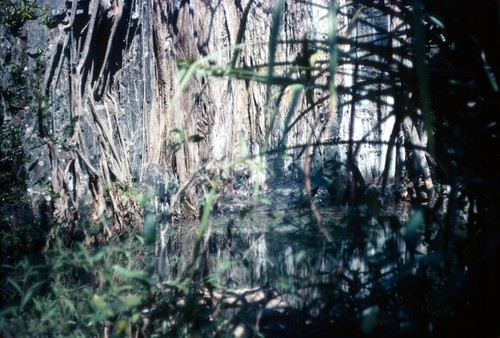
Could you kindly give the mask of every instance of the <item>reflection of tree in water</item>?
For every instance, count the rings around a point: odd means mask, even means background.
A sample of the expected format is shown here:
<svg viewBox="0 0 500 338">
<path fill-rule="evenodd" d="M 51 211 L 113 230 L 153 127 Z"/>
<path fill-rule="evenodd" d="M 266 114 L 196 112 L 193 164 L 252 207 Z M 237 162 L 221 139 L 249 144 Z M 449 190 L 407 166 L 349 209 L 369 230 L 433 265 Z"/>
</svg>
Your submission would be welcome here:
<svg viewBox="0 0 500 338">
<path fill-rule="evenodd" d="M 236 222 L 229 220 L 232 228 L 232 238 L 227 238 L 226 218 L 214 219 L 221 223 L 215 226 L 206 255 L 207 260 L 203 266 L 209 270 L 205 274 L 216 288 L 212 297 L 216 304 L 224 304 L 230 309 L 237 308 L 239 315 L 233 319 L 236 326 L 241 320 L 251 326 L 257 321 L 264 333 L 283 333 L 294 328 L 308 332 L 332 330 L 341 334 L 341 330 L 353 329 L 372 303 L 376 304 L 384 325 L 425 325 L 400 312 L 423 311 L 432 304 L 424 302 L 417 308 L 412 308 L 411 299 L 395 295 L 401 291 L 399 283 L 425 264 L 426 244 L 418 233 L 402 233 L 395 216 L 353 215 L 341 210 L 329 210 L 330 218 L 325 221 L 335 240 L 331 243 L 318 234 L 313 221 L 307 213 L 289 210 L 285 212 L 262 214 L 257 218 L 243 220 Z M 181 234 L 175 230 L 165 235 L 178 245 L 165 256 L 189 263 L 192 252 L 192 241 L 185 237 L 183 242 L 173 239 Z M 348 224 L 352 217 L 363 217 L 354 221 L 366 223 L 359 230 L 360 234 L 355 235 Z M 159 267 L 162 277 L 174 278 L 170 264 Z M 401 303 L 397 312 L 391 302 L 399 297 Z M 352 317 L 347 316 L 348 311 L 352 313 Z M 260 316 L 261 323 L 254 316 Z M 413 227 L 420 224 L 408 224 Z M 281 325 L 282 331 L 276 329 Z M 410 222 L 420 222 L 416 219 Z"/>
</svg>

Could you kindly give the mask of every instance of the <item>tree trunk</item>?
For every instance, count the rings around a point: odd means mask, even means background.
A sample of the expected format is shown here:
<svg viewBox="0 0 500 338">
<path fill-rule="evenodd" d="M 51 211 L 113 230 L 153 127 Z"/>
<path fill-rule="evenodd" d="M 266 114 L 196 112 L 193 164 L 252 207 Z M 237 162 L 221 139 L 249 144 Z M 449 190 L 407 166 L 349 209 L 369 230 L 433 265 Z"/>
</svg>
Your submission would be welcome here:
<svg viewBox="0 0 500 338">
<path fill-rule="evenodd" d="M 416 189 L 419 184 L 419 180 L 421 179 L 425 188 L 425 193 L 424 200 L 431 206 L 433 205 L 435 197 L 434 185 L 433 182 L 429 165 L 426 156 L 425 148 L 418 133 L 416 128 L 413 124 L 412 120 L 407 116 L 403 121 L 403 129 L 406 137 L 411 145 L 414 156 L 409 158 L 414 158 L 415 165 L 411 166 L 417 169 L 417 174 L 414 183 Z"/>
<path fill-rule="evenodd" d="M 39 59 L 47 64 L 40 82 L 42 97 L 39 103 L 37 149 L 31 154 L 51 165 L 29 174 L 32 184 L 49 175 L 54 217 L 71 231 L 84 218 L 101 225 L 108 237 L 134 224 L 140 224 L 144 207 L 163 210 L 172 215 L 198 217 L 199 201 L 213 175 L 250 176 L 248 186 L 265 180 L 273 187 L 289 186 L 292 178 L 301 182 L 304 163 L 312 166 L 306 171 L 313 175 L 322 170 L 332 152 L 347 153 L 347 163 L 358 163 L 364 181 L 368 183 L 381 175 L 393 150 L 383 143 L 398 134 L 391 113 L 390 93 L 383 81 L 376 85 L 380 74 L 388 72 L 382 59 L 371 56 L 388 38 L 379 39 L 379 35 L 389 28 L 387 19 L 374 19 L 377 13 L 386 14 L 387 8 L 375 6 L 367 11 L 347 6 L 344 0 L 331 7 L 337 15 L 335 31 L 342 56 L 334 70 L 328 68 L 331 58 L 322 41 L 329 35 L 328 8 L 322 1 L 307 2 L 287 1 L 236 2 L 115 0 L 110 8 L 95 0 L 89 1 L 68 1 L 69 8 L 56 8 L 59 12 L 51 18 L 48 31 L 28 30 L 27 44 L 44 50 Z M 185 84 L 179 80 L 187 73 L 177 63 L 192 64 L 195 60 L 202 70 L 220 67 L 222 73 L 231 67 L 266 75 L 270 61 L 275 64 L 273 75 L 283 79 L 291 79 L 289 83 L 268 85 L 250 78 L 241 81 L 225 77 L 195 74 Z M 220 179 L 219 190 L 232 189 L 230 181 Z M 227 169 L 221 162 L 235 160 L 239 163 Z M 277 42 L 273 59 L 269 54 L 273 41 Z M 339 90 L 330 99 L 331 82 Z M 141 206 L 136 196 L 149 196 Z M 270 35 L 276 26 L 277 40 Z M 345 149 L 338 147 L 338 143 L 347 144 Z M 144 191 L 153 188 L 153 195 Z M 366 37 L 374 33 L 375 40 Z"/>
<path fill-rule="evenodd" d="M 192 170 L 199 170 L 210 162 L 235 159 L 241 152 L 239 140 L 244 139 L 250 155 L 259 157 L 265 145 L 266 132 L 271 125 L 266 86 L 255 82 L 224 79 L 210 81 L 198 75 L 180 93 L 177 60 L 207 58 L 207 63 L 225 65 L 233 59 L 242 16 L 247 14 L 245 31 L 240 42 L 248 43 L 235 60 L 237 67 L 256 67 L 268 63 L 267 42 L 269 38 L 273 3 L 221 2 L 214 4 L 201 1 L 186 2 L 118 0 L 109 10 L 96 1 L 90 2 L 88 11 L 79 9 L 80 3 L 72 2 L 66 19 L 62 14 L 50 32 L 50 46 L 42 91 L 49 99 L 43 104 L 48 113 L 43 116 L 41 137 L 45 140 L 45 155 L 50 159 L 52 191 L 59 196 L 53 202 L 57 221 L 68 223 L 86 216 L 82 208 L 91 201 L 92 221 L 100 223 L 109 237 L 135 220 L 140 208 L 135 199 L 124 193 L 124 189 L 143 185 L 167 187 L 164 194 L 174 194 L 175 186 L 181 187 L 191 180 Z M 286 142 L 288 147 L 303 145 L 316 127 L 317 111 L 312 111 L 303 119 L 297 119 L 297 112 L 289 114 L 288 119 L 278 118 L 271 133 L 269 150 L 280 145 L 283 131 L 291 121 L 297 120 Z M 280 39 L 301 39 L 312 27 L 310 5 L 291 2 L 283 6 L 283 28 L 280 32 Z M 184 191 L 177 206 L 166 205 L 170 197 L 154 197 L 176 214 L 197 216 L 200 185 L 195 180 Z M 279 45 L 276 57 L 277 62 L 297 58 L 302 48 L 300 43 Z M 281 163 L 273 168 L 276 175 L 287 170 L 278 156 L 269 156 L 262 161 Z M 299 162 L 300 148 L 291 152 Z M 199 142 L 188 142 L 190 136 L 195 136 Z M 306 106 L 305 97 L 301 97 L 300 107 Z M 251 9 L 244 15 L 247 4 Z"/>
</svg>

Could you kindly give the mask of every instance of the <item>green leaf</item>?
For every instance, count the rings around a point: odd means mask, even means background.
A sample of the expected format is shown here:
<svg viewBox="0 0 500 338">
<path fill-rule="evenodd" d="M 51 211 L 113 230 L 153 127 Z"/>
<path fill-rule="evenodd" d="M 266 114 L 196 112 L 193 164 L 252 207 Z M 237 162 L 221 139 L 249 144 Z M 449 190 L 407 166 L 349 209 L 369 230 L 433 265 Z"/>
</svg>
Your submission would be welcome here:
<svg viewBox="0 0 500 338">
<path fill-rule="evenodd" d="M 88 251 L 83 244 L 84 243 L 78 243 L 79 248 L 81 253 L 84 255 L 86 263 L 90 266 L 93 266 L 94 260 L 92 256 L 91 255 L 90 256 Z"/>
<path fill-rule="evenodd" d="M 33 302 L 35 306 L 35 310 L 38 312 L 42 312 L 43 304 L 39 300 L 35 298 L 34 300 L 33 298 Z"/>
<path fill-rule="evenodd" d="M 363 312 L 363 317 L 361 323 L 361 329 L 363 333 L 368 334 L 372 332 L 374 328 L 378 325 L 379 310 L 377 306 L 364 310 L 366 311 Z"/>
<path fill-rule="evenodd" d="M 119 298 L 121 303 L 119 309 L 119 311 L 126 311 L 138 306 L 143 302 L 143 298 L 141 296 L 137 295 L 126 295 L 128 296 L 123 296 Z"/>
<path fill-rule="evenodd" d="M 201 136 L 197 134 L 193 135 L 192 135 L 188 137 L 188 141 L 194 143 L 198 143 L 204 140 L 205 139 Z"/>
<path fill-rule="evenodd" d="M 307 251 L 305 250 L 300 250 L 295 256 L 295 262 L 298 263 L 302 262 L 306 257 L 307 259 Z"/>
<path fill-rule="evenodd" d="M 140 279 L 144 278 L 144 274 L 142 271 L 136 270 L 129 270 L 122 267 L 118 265 L 113 265 L 112 268 L 115 272 L 117 274 L 120 276 L 127 278 L 136 279 Z"/>
<path fill-rule="evenodd" d="M 23 309 L 26 304 L 30 301 L 33 295 L 33 289 L 30 289 L 23 297 L 20 306 L 20 308 Z"/>
<path fill-rule="evenodd" d="M 73 302 L 68 299 L 64 297 L 62 300 L 62 301 L 65 306 L 72 314 L 76 313 L 76 309 L 73 303 Z"/>
<path fill-rule="evenodd" d="M 105 255 L 105 251 L 103 250 L 101 250 L 97 252 L 93 255 L 93 260 L 96 262 L 100 261 L 104 256 Z"/>
<path fill-rule="evenodd" d="M 224 262 L 219 262 L 217 271 L 220 273 L 224 272 L 231 268 L 232 267 L 232 263 L 229 261 L 222 261 Z"/>
<path fill-rule="evenodd" d="M 132 323 L 138 323 L 141 318 L 142 314 L 139 312 L 135 312 L 131 317 L 131 319 L 130 319 Z"/>
<path fill-rule="evenodd" d="M 143 237 L 145 244 L 150 245 L 154 244 L 156 241 L 156 236 L 157 232 L 156 225 L 157 223 L 155 217 L 153 213 L 147 213 L 146 217 L 145 217 L 143 233 Z"/>
<path fill-rule="evenodd" d="M 139 282 L 143 284 L 143 285 L 150 286 L 154 285 L 153 281 L 151 280 L 149 276 L 142 271 L 136 270 L 129 270 L 122 267 L 118 265 L 113 265 L 112 269 L 114 270 L 116 274 L 122 277 L 131 279 Z"/>
<path fill-rule="evenodd" d="M 408 221 L 405 228 L 405 237 L 412 237 L 416 236 L 417 233 L 419 228 L 424 224 L 424 215 L 423 210 L 419 209 L 416 209 L 413 214 Z"/>
<path fill-rule="evenodd" d="M 7 307 L 0 311 L 0 318 L 3 318 L 9 315 L 11 315 L 16 316 L 18 312 L 19 308 L 17 305 L 15 305 L 13 306 Z"/>
<path fill-rule="evenodd" d="M 185 138 L 184 134 L 184 130 L 180 128 L 176 128 L 172 130 L 171 134 L 172 134 L 177 137 L 181 140 Z"/>
<path fill-rule="evenodd" d="M 96 294 L 94 294 L 92 298 L 92 302 L 95 307 L 105 318 L 109 318 L 113 316 L 113 312 L 108 304 L 105 300 L 105 299 L 100 296 Z"/>
<path fill-rule="evenodd" d="M 245 138 L 243 134 L 240 134 L 239 137 L 239 150 L 241 158 L 246 158 L 249 154 L 249 149 Z"/>
<path fill-rule="evenodd" d="M 116 291 L 118 293 L 122 293 L 135 290 L 136 288 L 135 286 L 131 285 L 124 285 L 119 287 L 118 287 Z"/>
<path fill-rule="evenodd" d="M 443 22 L 436 17 L 431 15 L 428 15 L 429 20 L 434 24 L 442 29 L 445 29 L 445 26 Z"/>
<path fill-rule="evenodd" d="M 137 234 L 135 234 L 134 237 L 136 239 L 140 242 L 141 245 L 145 245 L 145 241 L 143 237 Z"/>
<path fill-rule="evenodd" d="M 7 279 L 7 283 L 12 285 L 19 293 L 19 294 L 23 294 L 23 292 L 21 288 L 17 282 L 12 279 L 13 278 L 8 277 Z"/>
<path fill-rule="evenodd" d="M 54 318 L 54 316 L 58 310 L 55 306 L 53 307 L 49 307 L 51 308 L 47 311 L 43 313 L 43 317 L 46 319 L 50 319 Z"/>
<path fill-rule="evenodd" d="M 261 198 L 260 200 L 261 204 L 268 206 L 272 205 L 272 201 L 270 199 L 266 198 Z"/>
<path fill-rule="evenodd" d="M 117 337 L 125 337 L 128 326 L 128 324 L 127 320 L 123 319 L 122 319 L 118 321 L 118 322 L 115 326 L 114 330 Z"/>
<path fill-rule="evenodd" d="M 178 79 L 181 83 L 182 82 L 184 78 L 188 75 L 188 69 L 186 68 L 181 68 L 178 73 Z"/>
</svg>

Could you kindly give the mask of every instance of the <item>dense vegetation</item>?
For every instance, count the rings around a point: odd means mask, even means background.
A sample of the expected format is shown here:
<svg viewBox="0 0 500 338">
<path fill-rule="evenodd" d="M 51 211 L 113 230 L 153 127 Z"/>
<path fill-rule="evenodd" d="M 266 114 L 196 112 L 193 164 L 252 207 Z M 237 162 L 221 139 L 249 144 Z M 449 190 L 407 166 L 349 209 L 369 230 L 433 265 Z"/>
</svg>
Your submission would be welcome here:
<svg viewBox="0 0 500 338">
<path fill-rule="evenodd" d="M 153 196 L 130 185 L 116 182 L 112 163 L 106 182 L 90 182 L 113 212 L 106 221 L 97 222 L 80 210 L 67 208 L 65 216 L 77 215 L 69 225 L 53 215 L 57 201 L 64 201 L 73 193 L 58 181 L 42 180 L 36 183 L 45 190 L 44 201 L 33 210 L 27 179 L 30 150 L 43 146 L 72 148 L 76 127 L 70 122 L 66 139 L 52 137 L 45 119 L 48 102 L 39 76 L 45 71 L 36 56 L 3 55 L 0 88 L 0 337 L 67 337 L 232 336 L 242 332 L 249 336 L 443 337 L 452 336 L 497 337 L 500 333 L 500 319 L 495 309 L 500 302 L 500 230 L 497 222 L 500 212 L 498 113 L 500 109 L 499 77 L 500 73 L 498 2 L 483 0 L 471 7 L 467 1 L 410 1 L 352 1 L 344 6 L 332 3 L 328 9 L 330 30 L 326 36 L 287 41 L 278 38 L 285 0 L 275 2 L 272 17 L 268 63 L 247 68 L 238 64 L 238 54 L 253 44 L 244 40 L 245 25 L 252 2 L 244 10 L 231 64 L 218 65 L 208 56 L 199 60 L 179 60 L 181 89 L 197 76 L 209 81 L 221 77 L 267 85 L 270 126 L 276 118 L 277 107 L 287 105 L 290 112 L 299 108 L 298 97 L 303 93 L 307 104 L 300 118 L 321 104 L 332 113 L 351 106 L 352 114 L 361 99 L 386 108 L 396 121 L 387 144 L 389 148 L 403 147 L 407 155 L 393 180 L 386 169 L 375 185 L 367 186 L 356 165 L 357 144 L 351 137 L 301 145 L 304 194 L 288 201 L 308 218 L 305 226 L 291 216 L 282 221 L 297 228 L 297 242 L 322 243 L 326 269 L 311 276 L 283 276 L 230 302 L 231 286 L 215 278 L 229 268 L 210 266 L 209 258 L 214 245 L 228 245 L 210 239 L 213 216 L 228 204 L 226 188 L 238 180 L 229 169 L 241 164 L 263 171 L 260 154 L 243 154 L 236 161 L 208 162 L 181 185 L 170 185 L 172 209 L 167 221 L 174 222 L 186 214 L 178 210 L 195 210 L 198 221 L 192 240 L 192 259 L 165 280 L 159 280 L 156 267 L 160 226 L 151 211 Z M 2 29 L 21 41 L 26 22 L 40 17 L 48 25 L 52 18 L 34 2 L 0 0 Z M 259 206 L 271 204 L 265 183 L 255 181 L 253 205 L 235 216 L 260 218 Z M 250 267 L 246 254 L 252 247 L 245 235 L 229 227 L 226 236 L 244 244 L 226 264 Z M 167 152 L 176 153 L 189 143 L 200 142 L 200 137 L 175 129 L 167 143 Z M 314 289 L 314 295 L 299 308 L 283 307 L 266 308 L 272 301 L 286 297 L 303 298 L 305 290 Z M 276 50 L 286 43 L 303 47 L 304 60 L 276 60 Z M 346 163 L 316 162 L 315 153 L 322 149 L 346 150 Z M 298 272 L 315 266 L 314 251 L 305 249 L 293 258 Z M 346 16 L 350 33 L 360 25 L 374 28 L 370 36 L 342 34 L 335 22 Z M 27 107 L 39 117 L 39 126 L 26 137 L 23 119 L 28 118 Z M 295 149 L 271 148 L 264 144 L 261 155 L 286 156 Z M 376 240 L 374 229 L 384 229 L 385 239 L 376 255 L 372 253 Z M 354 80 L 350 86 L 335 81 L 336 75 L 349 72 Z M 382 30 L 374 18 L 391 17 L 392 29 Z M 367 270 L 356 269 L 347 263 L 360 258 L 367 261 Z M 332 207 L 342 206 L 341 218 L 329 217 Z M 79 86 L 91 77 L 82 72 L 81 83 L 72 88 L 78 92 L 88 90 Z M 192 193 L 198 194 L 199 205 L 193 205 Z M 273 128 L 268 128 L 266 140 L 272 138 Z M 386 162 L 396 161 L 388 151 Z M 313 165 L 322 169 L 311 174 Z M 330 263 L 339 259 L 344 265 Z M 86 67 L 85 60 L 76 66 Z"/>
</svg>

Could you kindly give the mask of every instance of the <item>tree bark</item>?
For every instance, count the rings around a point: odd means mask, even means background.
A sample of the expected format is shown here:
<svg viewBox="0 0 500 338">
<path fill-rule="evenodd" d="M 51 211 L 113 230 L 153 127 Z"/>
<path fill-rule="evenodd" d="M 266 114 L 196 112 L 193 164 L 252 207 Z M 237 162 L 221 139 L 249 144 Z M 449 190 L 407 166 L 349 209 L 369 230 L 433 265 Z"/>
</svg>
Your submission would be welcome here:
<svg viewBox="0 0 500 338">
<path fill-rule="evenodd" d="M 419 176 L 418 178 L 422 179 L 425 188 L 426 196 L 426 200 L 429 205 L 432 206 L 434 202 L 435 198 L 435 194 L 433 181 L 429 165 L 426 156 L 425 148 L 421 141 L 421 138 L 418 133 L 417 130 L 412 121 L 410 117 L 406 117 L 403 121 L 403 129 L 406 137 L 413 148 L 413 151 L 415 156 L 415 160 Z M 418 185 L 418 182 L 413 182 L 417 185 Z"/>
</svg>

